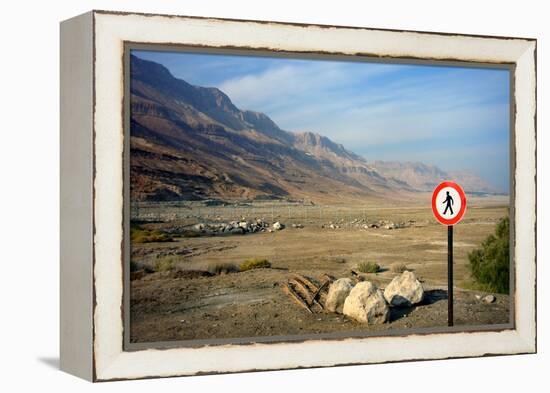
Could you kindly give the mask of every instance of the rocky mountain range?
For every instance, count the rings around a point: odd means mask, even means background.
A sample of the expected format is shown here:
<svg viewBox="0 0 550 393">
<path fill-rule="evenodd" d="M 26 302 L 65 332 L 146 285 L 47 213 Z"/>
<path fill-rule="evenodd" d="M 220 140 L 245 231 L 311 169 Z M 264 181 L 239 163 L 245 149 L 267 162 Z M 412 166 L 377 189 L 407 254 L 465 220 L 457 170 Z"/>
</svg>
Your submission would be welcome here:
<svg viewBox="0 0 550 393">
<path fill-rule="evenodd" d="M 130 63 L 131 117 L 130 157 L 131 199 L 156 201 L 218 199 L 228 200 L 283 199 L 322 201 L 353 199 L 394 194 L 396 189 L 404 193 L 430 190 L 430 184 L 445 176 L 445 172 L 422 164 L 377 162 L 371 163 L 328 138 L 312 132 L 295 133 L 282 130 L 265 114 L 237 108 L 228 96 L 217 88 L 195 86 L 173 76 L 164 66 L 132 55 Z M 474 177 L 471 191 L 490 190 L 481 179 Z"/>
<path fill-rule="evenodd" d="M 503 192 L 480 177 L 468 171 L 445 171 L 435 166 L 419 162 L 376 161 L 371 163 L 373 168 L 385 177 L 396 179 L 405 183 L 417 191 L 424 191 L 431 192 L 441 181 L 450 180 L 457 181 L 466 191 L 471 193 L 492 194 L 499 194 Z"/>
</svg>

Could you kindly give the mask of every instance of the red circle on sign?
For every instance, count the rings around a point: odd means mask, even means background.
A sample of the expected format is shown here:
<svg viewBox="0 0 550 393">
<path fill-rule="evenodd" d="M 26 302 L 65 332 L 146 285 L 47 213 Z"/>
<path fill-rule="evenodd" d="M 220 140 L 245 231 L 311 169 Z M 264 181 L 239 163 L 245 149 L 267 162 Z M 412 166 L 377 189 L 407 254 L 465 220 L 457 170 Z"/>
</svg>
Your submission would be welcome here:
<svg viewBox="0 0 550 393">
<path fill-rule="evenodd" d="M 456 224 L 461 220 L 466 210 L 466 196 L 463 190 L 456 182 L 446 181 L 441 183 L 434 189 L 432 197 L 432 211 L 435 217 L 441 224 L 449 226 Z M 437 208 L 436 199 L 438 194 L 442 189 L 447 187 L 453 188 L 459 195 L 461 200 L 461 206 L 459 211 L 456 216 L 450 219 L 444 218 L 439 212 Z"/>
</svg>

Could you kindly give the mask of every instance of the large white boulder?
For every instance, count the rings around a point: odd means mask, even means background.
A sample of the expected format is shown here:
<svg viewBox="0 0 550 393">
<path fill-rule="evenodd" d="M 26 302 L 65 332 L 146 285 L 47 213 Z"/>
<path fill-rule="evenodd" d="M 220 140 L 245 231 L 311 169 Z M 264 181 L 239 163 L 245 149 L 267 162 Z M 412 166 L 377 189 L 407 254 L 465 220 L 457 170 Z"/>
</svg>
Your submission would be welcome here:
<svg viewBox="0 0 550 393">
<path fill-rule="evenodd" d="M 325 306 L 329 311 L 334 312 L 342 313 L 342 309 L 346 298 L 348 296 L 354 285 L 354 281 L 349 278 L 340 278 L 332 283 L 329 288 L 328 292 Z"/>
<path fill-rule="evenodd" d="M 360 322 L 368 324 L 381 324 L 389 321 L 390 310 L 382 292 L 372 283 L 368 281 L 364 281 L 358 283 L 351 291 L 344 304 L 343 310 L 343 314 Z"/>
<path fill-rule="evenodd" d="M 272 229 L 276 231 L 281 230 L 285 228 L 284 224 L 283 224 L 279 222 L 275 222 L 272 227 L 274 228 Z"/>
<path fill-rule="evenodd" d="M 198 223 L 193 226 L 193 230 L 198 231 L 199 231 L 199 232 L 204 230 L 206 226 L 205 225 L 204 223 Z"/>
<path fill-rule="evenodd" d="M 424 297 L 424 290 L 421 283 L 417 279 L 414 273 L 409 271 L 405 271 L 400 275 L 395 277 L 388 286 L 384 289 L 384 296 L 388 303 L 393 306 L 402 306 L 409 307 L 422 301 Z"/>
</svg>

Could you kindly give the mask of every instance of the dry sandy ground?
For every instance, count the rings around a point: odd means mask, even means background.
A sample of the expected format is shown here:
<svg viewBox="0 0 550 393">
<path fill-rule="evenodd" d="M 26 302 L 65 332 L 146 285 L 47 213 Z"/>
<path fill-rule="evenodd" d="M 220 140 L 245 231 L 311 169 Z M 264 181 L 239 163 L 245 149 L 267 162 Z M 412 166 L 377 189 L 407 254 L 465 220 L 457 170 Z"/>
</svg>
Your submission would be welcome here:
<svg viewBox="0 0 550 393">
<path fill-rule="evenodd" d="M 416 221 L 409 227 L 394 230 L 357 228 L 347 225 L 339 229 L 321 229 L 331 220 L 312 217 L 299 220 L 304 225 L 303 229 L 289 227 L 279 232 L 228 236 L 177 238 L 174 242 L 137 244 L 132 246 L 133 261 L 152 265 L 166 254 L 175 259 L 174 271 L 149 274 L 131 282 L 131 342 L 142 342 L 197 339 L 300 335 L 305 334 L 447 326 L 447 302 L 446 297 L 447 229 L 435 222 L 429 209 L 424 207 L 388 206 L 369 209 L 366 213 L 367 221 L 388 220 L 395 222 Z M 360 261 L 374 261 L 382 266 L 383 272 L 364 275 L 382 288 L 397 274 L 390 271 L 391 264 L 403 263 L 419 277 L 427 291 L 426 301 L 413 309 L 393 309 L 390 323 L 378 326 L 366 326 L 337 314 L 321 312 L 310 314 L 296 304 L 281 290 L 280 283 L 285 281 L 294 273 L 302 274 L 320 283 L 324 272 L 338 278 L 347 277 Z M 454 229 L 455 279 L 455 325 L 470 325 L 507 323 L 509 319 L 509 296 L 496 294 L 496 303 L 486 304 L 474 298 L 477 293 L 459 288 L 468 280 L 467 253 L 478 246 L 494 229 L 499 219 L 507 215 L 508 208 L 501 203 L 480 200 L 470 205 L 464 220 Z M 177 271 L 206 269 L 213 262 L 229 262 L 237 264 L 254 257 L 266 258 L 273 264 L 271 268 L 207 277 L 184 278 Z M 153 228 L 166 228 L 175 223 L 148 224 Z"/>
</svg>

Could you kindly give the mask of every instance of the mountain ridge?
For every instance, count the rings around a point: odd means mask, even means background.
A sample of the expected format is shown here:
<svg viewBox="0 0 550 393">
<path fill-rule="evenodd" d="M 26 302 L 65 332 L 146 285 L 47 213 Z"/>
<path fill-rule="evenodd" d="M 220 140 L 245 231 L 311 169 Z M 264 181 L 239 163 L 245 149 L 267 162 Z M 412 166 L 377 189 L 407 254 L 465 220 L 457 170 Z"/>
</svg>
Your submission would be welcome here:
<svg viewBox="0 0 550 393">
<path fill-rule="evenodd" d="M 226 94 L 217 88 L 196 86 L 175 77 L 162 65 L 131 55 L 130 67 L 130 116 L 131 124 L 130 152 L 131 200 L 161 200 L 225 199 L 299 199 L 315 201 L 332 201 L 344 198 L 357 200 L 367 197 L 390 195 L 392 190 L 399 190 L 404 193 L 418 191 L 398 176 L 387 176 L 365 159 L 326 137 L 314 132 L 291 132 L 283 130 L 265 113 L 238 109 Z"/>
</svg>

